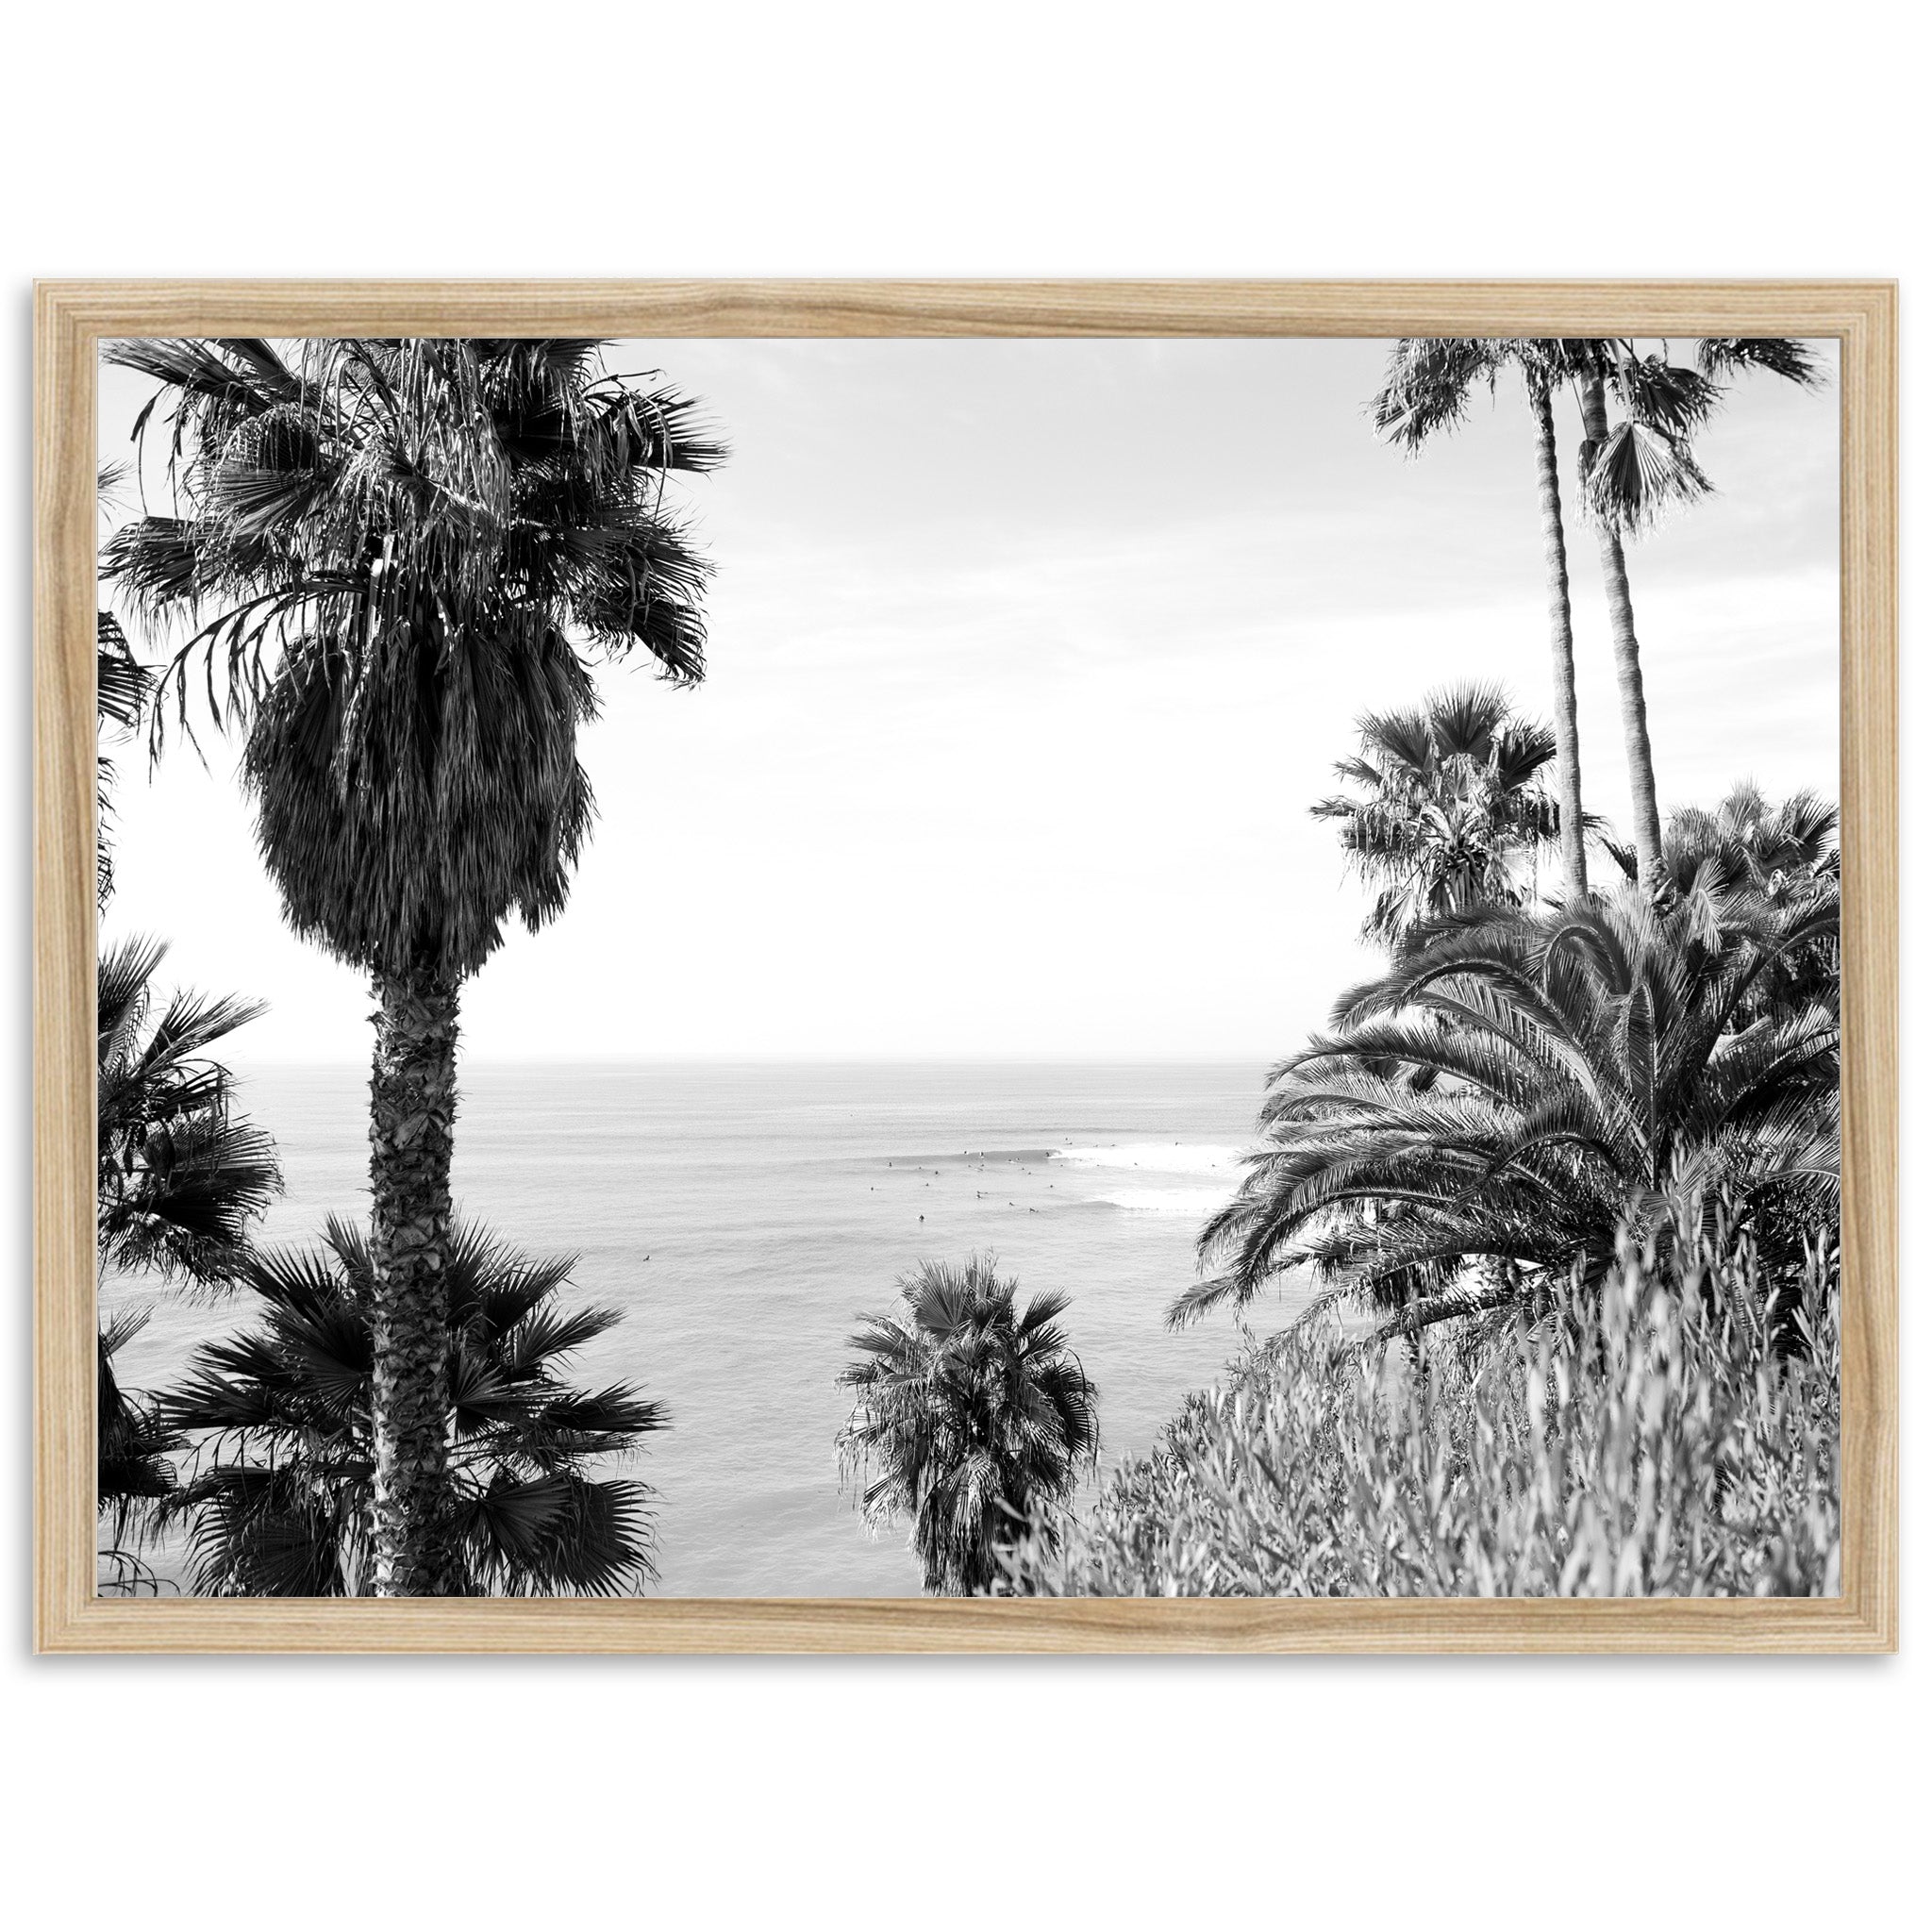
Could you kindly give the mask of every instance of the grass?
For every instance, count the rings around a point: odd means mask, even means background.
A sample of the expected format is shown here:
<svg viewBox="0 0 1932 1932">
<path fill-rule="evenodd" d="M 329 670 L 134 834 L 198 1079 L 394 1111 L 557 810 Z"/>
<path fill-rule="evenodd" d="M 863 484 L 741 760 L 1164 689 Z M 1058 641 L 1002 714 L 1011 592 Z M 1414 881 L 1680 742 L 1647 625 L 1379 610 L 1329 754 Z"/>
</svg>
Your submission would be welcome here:
<svg viewBox="0 0 1932 1932">
<path fill-rule="evenodd" d="M 1032 1593 L 1145 1595 L 1577 1595 L 1836 1594 L 1839 1585 L 1840 1269 L 1835 1246 L 1820 1244 L 1797 1282 L 1775 1293 L 1763 1279 L 1753 1246 L 1722 1210 L 1705 1226 L 1695 1203 L 1687 1204 L 1662 1257 L 1624 1234 L 1611 1273 L 1466 1335 L 1398 1354 L 1346 1341 L 1332 1317 L 1294 1329 L 1235 1364 L 1224 1385 L 1191 1398 L 1150 1456 L 1123 1464 L 1089 1515 L 1019 1546 L 1006 1588 Z"/>
</svg>

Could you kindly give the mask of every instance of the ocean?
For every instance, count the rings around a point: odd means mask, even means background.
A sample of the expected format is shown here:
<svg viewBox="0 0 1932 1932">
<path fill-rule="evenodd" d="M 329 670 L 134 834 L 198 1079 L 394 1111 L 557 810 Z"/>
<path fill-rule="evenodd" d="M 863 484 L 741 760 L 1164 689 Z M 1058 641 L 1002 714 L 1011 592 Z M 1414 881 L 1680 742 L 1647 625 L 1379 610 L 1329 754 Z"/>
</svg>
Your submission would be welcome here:
<svg viewBox="0 0 1932 1932">
<path fill-rule="evenodd" d="M 1180 1334 L 1163 1325 L 1168 1300 L 1194 1276 L 1193 1241 L 1203 1217 L 1233 1189 L 1261 1094 L 1261 1066 L 1248 1065 L 788 1064 L 464 1065 L 454 1171 L 458 1211 L 534 1254 L 578 1257 L 563 1300 L 618 1307 L 625 1319 L 577 1358 L 584 1381 L 632 1380 L 669 1407 L 670 1423 L 625 1469 L 655 1490 L 659 1594 L 698 1595 L 915 1595 L 920 1575 L 902 1534 L 872 1538 L 840 1485 L 835 1438 L 850 1406 L 837 1382 L 858 1315 L 888 1307 L 899 1275 L 923 1259 L 991 1252 L 1025 1292 L 1058 1289 L 1073 1297 L 1064 1324 L 1098 1394 L 1101 1474 L 1149 1446 L 1187 1392 L 1213 1382 L 1241 1340 L 1230 1316 L 1213 1315 Z M 275 1067 L 245 1074 L 239 1105 L 276 1137 L 289 1188 L 265 1224 L 271 1243 L 311 1241 L 329 1214 L 367 1214 L 364 1069 Z M 140 1304 L 153 1316 L 118 1362 L 127 1387 L 162 1386 L 201 1341 L 242 1325 L 247 1295 L 210 1304 L 134 1280 L 104 1288 L 105 1307 Z M 1292 1301 L 1256 1309 L 1262 1325 L 1278 1326 L 1294 1311 Z"/>
</svg>

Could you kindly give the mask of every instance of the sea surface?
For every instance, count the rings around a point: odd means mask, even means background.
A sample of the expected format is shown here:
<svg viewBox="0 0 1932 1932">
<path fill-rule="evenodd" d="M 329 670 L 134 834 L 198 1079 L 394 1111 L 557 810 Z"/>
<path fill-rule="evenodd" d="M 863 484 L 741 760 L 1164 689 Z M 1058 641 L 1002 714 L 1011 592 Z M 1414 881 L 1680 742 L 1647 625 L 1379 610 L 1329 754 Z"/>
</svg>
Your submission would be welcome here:
<svg viewBox="0 0 1932 1932">
<path fill-rule="evenodd" d="M 1123 1457 L 1146 1451 L 1188 1391 L 1212 1383 L 1241 1341 L 1231 1317 L 1214 1314 L 1181 1334 L 1165 1328 L 1164 1307 L 1194 1276 L 1193 1241 L 1203 1218 L 1233 1190 L 1260 1097 L 1260 1065 L 811 1064 L 464 1065 L 454 1174 L 459 1211 L 533 1253 L 577 1256 L 566 1300 L 617 1307 L 625 1319 L 578 1358 L 584 1381 L 634 1380 L 671 1413 L 627 1470 L 655 1490 L 659 1592 L 672 1595 L 917 1594 L 919 1572 L 901 1534 L 871 1538 L 841 1485 L 835 1438 L 850 1406 L 837 1381 L 858 1314 L 887 1307 L 900 1274 L 923 1259 L 991 1252 L 1026 1292 L 1058 1288 L 1073 1297 L 1065 1326 L 1099 1395 L 1102 1477 Z M 239 1106 L 276 1137 L 289 1188 L 265 1226 L 270 1243 L 312 1241 L 329 1214 L 367 1215 L 365 1069 L 273 1067 L 245 1075 Z M 105 1287 L 104 1307 L 146 1307 L 152 1321 L 119 1357 L 127 1387 L 163 1386 L 199 1341 L 243 1325 L 250 1297 L 197 1301 L 138 1280 Z M 1256 1309 L 1257 1325 L 1279 1326 L 1297 1298 Z"/>
</svg>

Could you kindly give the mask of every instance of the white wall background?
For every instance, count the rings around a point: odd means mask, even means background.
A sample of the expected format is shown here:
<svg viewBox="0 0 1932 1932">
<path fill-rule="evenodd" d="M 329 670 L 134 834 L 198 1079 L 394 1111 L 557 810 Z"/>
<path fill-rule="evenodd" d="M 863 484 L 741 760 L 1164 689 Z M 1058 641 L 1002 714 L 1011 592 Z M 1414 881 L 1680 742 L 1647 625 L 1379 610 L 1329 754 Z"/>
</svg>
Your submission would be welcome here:
<svg viewBox="0 0 1932 1932">
<path fill-rule="evenodd" d="M 0 395 L 8 566 L 4 966 L 9 1361 L 4 1504 L 7 1902 L 21 1923 L 331 1926 L 1045 1921 L 1630 1924 L 1890 1925 L 1914 1911 L 1931 1677 L 1911 1518 L 1924 1489 L 1917 1224 L 1906 1224 L 1906 1655 L 1897 1661 L 480 1663 L 34 1661 L 28 1655 L 28 277 L 34 275 L 1899 275 L 1907 283 L 1907 450 L 1927 427 L 1916 375 L 1924 335 L 1919 75 L 1875 4 L 1780 20 L 1635 1 L 1609 24 L 1506 0 L 1474 25 L 1411 3 L 1369 9 L 904 5 L 466 11 L 390 3 L 275 11 L 211 0 L 192 8 L 101 5 L 25 11 L 8 37 L 7 382 Z M 1906 872 L 1920 853 L 1924 680 L 1915 675 L 1907 601 Z M 1905 1200 L 1917 1198 L 1924 1031 L 1907 1008 Z M 1924 895 L 1907 886 L 1905 985 L 1918 979 Z M 1907 576 L 1918 558 L 1907 463 Z"/>
</svg>

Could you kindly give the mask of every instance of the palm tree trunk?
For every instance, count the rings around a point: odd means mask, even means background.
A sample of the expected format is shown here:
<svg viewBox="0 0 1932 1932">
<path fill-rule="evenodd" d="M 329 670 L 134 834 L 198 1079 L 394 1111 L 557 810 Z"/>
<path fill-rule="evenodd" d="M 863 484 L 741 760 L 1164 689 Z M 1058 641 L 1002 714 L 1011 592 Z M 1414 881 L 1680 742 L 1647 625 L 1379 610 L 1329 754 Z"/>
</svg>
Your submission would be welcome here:
<svg viewBox="0 0 1932 1932">
<path fill-rule="evenodd" d="M 1583 898 L 1588 888 L 1570 593 L 1554 418 L 1549 390 L 1534 383 L 1529 394 L 1537 426 L 1539 494 L 1544 552 L 1555 707 L 1557 787 L 1566 899 Z"/>
<path fill-rule="evenodd" d="M 1599 552 L 1609 613 L 1613 656 L 1621 695 L 1626 758 L 1632 800 L 1632 827 L 1641 884 L 1654 895 L 1665 890 L 1661 834 L 1639 649 L 1621 536 L 1612 523 L 1597 519 Z M 1581 399 L 1584 428 L 1582 461 L 1585 470 L 1608 430 L 1602 380 L 1591 377 L 1583 382 Z"/>
<path fill-rule="evenodd" d="M 372 1425 L 375 1452 L 375 1595 L 413 1596 L 451 1594 L 457 1585 L 442 1532 L 448 1435 L 446 1285 L 444 1271 L 452 1230 L 451 1171 L 459 986 L 456 977 L 420 969 L 401 974 L 376 974 L 371 1119 L 372 1255 L 375 1282 Z"/>
</svg>

